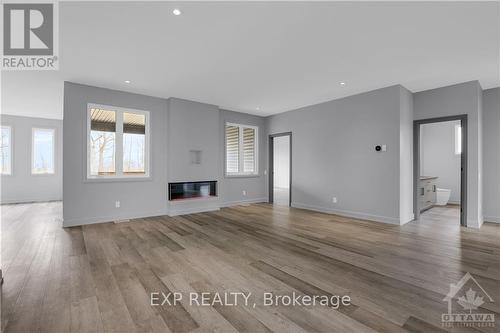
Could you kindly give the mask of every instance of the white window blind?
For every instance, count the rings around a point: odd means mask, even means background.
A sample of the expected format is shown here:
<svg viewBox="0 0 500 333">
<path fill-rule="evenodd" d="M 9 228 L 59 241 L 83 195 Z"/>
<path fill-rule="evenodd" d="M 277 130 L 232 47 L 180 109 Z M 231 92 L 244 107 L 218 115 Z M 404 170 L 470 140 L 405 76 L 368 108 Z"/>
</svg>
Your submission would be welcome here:
<svg viewBox="0 0 500 333">
<path fill-rule="evenodd" d="M 258 131 L 257 127 L 247 125 L 233 124 L 227 123 L 225 128 L 226 158 L 226 175 L 254 175 L 258 173 L 257 167 L 258 163 L 258 138 Z"/>
<path fill-rule="evenodd" d="M 243 173 L 255 173 L 255 129 L 251 128 L 243 128 Z"/>
<path fill-rule="evenodd" d="M 239 127 L 235 126 L 227 125 L 226 128 L 226 173 L 239 173 Z"/>
</svg>

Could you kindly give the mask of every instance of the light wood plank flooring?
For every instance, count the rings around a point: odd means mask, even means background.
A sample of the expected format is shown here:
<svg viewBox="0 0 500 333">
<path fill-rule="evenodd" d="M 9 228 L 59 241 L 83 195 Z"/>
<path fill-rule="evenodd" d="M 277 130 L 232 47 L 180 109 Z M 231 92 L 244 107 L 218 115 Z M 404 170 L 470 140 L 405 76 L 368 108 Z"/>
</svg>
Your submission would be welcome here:
<svg viewBox="0 0 500 333">
<path fill-rule="evenodd" d="M 483 311 L 497 313 L 497 328 L 452 328 L 457 332 L 500 332 L 500 225 L 487 223 L 479 230 L 459 228 L 457 208 L 429 209 L 420 220 L 401 227 L 266 204 L 257 204 L 223 209 L 217 212 L 195 214 L 171 218 L 165 216 L 134 220 L 126 223 L 109 223 L 69 228 L 61 228 L 61 202 L 2 206 L 2 265 L 5 280 L 2 289 L 2 328 L 8 332 L 318 332 L 442 332 L 441 314 L 448 310 L 443 300 L 451 283 L 457 282 L 465 272 L 470 272 L 497 302 L 483 305 Z M 170 292 L 235 291 L 251 292 L 258 306 L 221 306 L 205 307 L 189 306 L 185 299 L 176 306 L 150 306 L 150 292 Z M 325 307 L 264 307 L 260 302 L 263 293 L 290 294 L 294 292 L 308 295 L 351 295 L 352 305 L 335 310 Z"/>
</svg>

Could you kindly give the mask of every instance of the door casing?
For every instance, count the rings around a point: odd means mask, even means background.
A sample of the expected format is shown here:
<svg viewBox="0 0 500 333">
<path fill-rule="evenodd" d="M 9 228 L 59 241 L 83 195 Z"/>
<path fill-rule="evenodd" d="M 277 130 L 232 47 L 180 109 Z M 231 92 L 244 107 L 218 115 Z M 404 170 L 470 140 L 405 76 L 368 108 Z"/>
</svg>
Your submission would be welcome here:
<svg viewBox="0 0 500 333">
<path fill-rule="evenodd" d="M 269 180 L 269 204 L 274 202 L 274 146 L 274 137 L 289 136 L 289 171 L 290 169 L 289 176 L 289 207 L 291 207 L 292 197 L 292 132 L 284 132 L 282 133 L 273 134 L 269 135 L 269 174 L 268 172 Z"/>
<path fill-rule="evenodd" d="M 420 127 L 424 124 L 444 122 L 456 120 L 460 120 L 462 129 L 461 128 L 462 148 L 461 159 L 460 204 L 460 225 L 466 227 L 467 225 L 467 178 L 468 146 L 467 144 L 468 140 L 468 126 L 467 128 L 468 116 L 465 114 L 462 115 L 450 116 L 417 120 L 414 121 L 413 132 L 414 130 L 413 141 L 413 159 L 414 163 L 413 168 L 414 180 L 413 203 L 414 201 L 414 217 L 416 221 L 420 216 L 420 203 L 418 190 L 420 179 Z"/>
</svg>

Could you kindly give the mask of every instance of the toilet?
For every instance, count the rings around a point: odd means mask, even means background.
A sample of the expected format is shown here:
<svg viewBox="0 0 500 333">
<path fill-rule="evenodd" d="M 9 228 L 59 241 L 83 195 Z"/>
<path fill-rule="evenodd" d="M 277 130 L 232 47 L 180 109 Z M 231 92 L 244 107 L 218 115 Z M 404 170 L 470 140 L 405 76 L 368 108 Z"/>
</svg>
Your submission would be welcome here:
<svg viewBox="0 0 500 333">
<path fill-rule="evenodd" d="M 448 202 L 450 197 L 451 191 L 452 190 L 448 189 L 437 188 L 436 190 L 437 194 L 436 195 L 436 205 L 443 206 L 447 205 Z"/>
</svg>

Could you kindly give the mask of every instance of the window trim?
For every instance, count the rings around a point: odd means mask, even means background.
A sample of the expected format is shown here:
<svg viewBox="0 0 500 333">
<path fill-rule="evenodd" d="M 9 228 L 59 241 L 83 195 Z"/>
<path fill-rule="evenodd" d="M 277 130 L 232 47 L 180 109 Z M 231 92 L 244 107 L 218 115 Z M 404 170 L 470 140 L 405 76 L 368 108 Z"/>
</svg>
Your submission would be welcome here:
<svg viewBox="0 0 500 333">
<path fill-rule="evenodd" d="M 242 124 L 235 123 L 229 122 L 225 122 L 224 131 L 224 173 L 226 177 L 230 178 L 232 177 L 236 178 L 241 177 L 259 177 L 259 130 L 258 126 Z M 238 127 L 239 131 L 238 150 L 238 166 L 239 170 L 243 170 L 244 161 L 243 154 L 243 128 L 250 128 L 255 130 L 255 139 L 254 146 L 255 156 L 254 163 L 255 171 L 251 172 L 245 172 L 241 171 L 237 172 L 227 172 L 227 142 L 226 127 L 231 126 Z"/>
<path fill-rule="evenodd" d="M 52 176 L 56 174 L 56 135 L 57 129 L 54 127 L 32 127 L 31 136 L 31 155 L 30 172 L 32 176 Z M 51 131 L 53 135 L 52 136 L 52 146 L 53 170 L 52 172 L 36 173 L 33 171 L 34 167 L 35 155 L 34 157 L 35 150 L 34 152 L 35 146 L 35 134 L 36 130 L 40 130 Z"/>
<path fill-rule="evenodd" d="M 86 122 L 87 127 L 86 132 L 86 181 L 115 181 L 142 180 L 148 180 L 151 178 L 150 161 L 151 141 L 150 116 L 149 111 L 130 108 L 126 108 L 102 104 L 87 103 Z M 90 175 L 90 164 L 91 148 L 90 143 L 91 121 L 91 108 L 97 108 L 104 109 L 115 112 L 116 117 L 115 146 L 115 175 L 97 176 Z M 145 171 L 144 175 L 123 175 L 123 113 L 133 113 L 145 115 L 145 159 L 144 163 Z"/>
<path fill-rule="evenodd" d="M 7 173 L 1 172 L 0 175 L 3 176 L 13 176 L 14 172 L 14 157 L 13 155 L 14 151 L 13 147 L 14 143 L 14 129 L 12 125 L 8 124 L 2 124 L 1 127 L 5 128 L 9 128 L 9 144 L 10 144 L 9 148 L 10 152 L 10 160 L 9 171 L 11 172 Z"/>
</svg>

